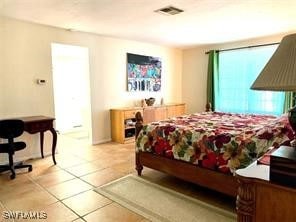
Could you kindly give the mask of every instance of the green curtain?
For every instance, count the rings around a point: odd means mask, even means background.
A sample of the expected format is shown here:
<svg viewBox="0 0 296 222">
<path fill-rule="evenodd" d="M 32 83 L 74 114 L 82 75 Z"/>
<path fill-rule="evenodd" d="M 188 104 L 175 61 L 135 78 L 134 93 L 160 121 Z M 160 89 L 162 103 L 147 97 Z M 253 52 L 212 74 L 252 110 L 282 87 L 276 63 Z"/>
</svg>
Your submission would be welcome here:
<svg viewBox="0 0 296 222">
<path fill-rule="evenodd" d="M 287 113 L 289 109 L 293 107 L 294 105 L 295 107 L 295 102 L 296 92 L 287 92 L 285 93 L 284 108 L 284 113 Z"/>
<path fill-rule="evenodd" d="M 218 58 L 218 51 L 212 50 L 209 53 L 208 67 L 207 80 L 207 102 L 210 102 L 212 106 L 212 110 L 214 111 L 215 109 L 215 97 L 214 99 L 215 91 L 214 93 L 215 86 L 214 81 L 216 76 L 217 78 L 218 74 L 218 63 L 219 65 Z"/>
</svg>

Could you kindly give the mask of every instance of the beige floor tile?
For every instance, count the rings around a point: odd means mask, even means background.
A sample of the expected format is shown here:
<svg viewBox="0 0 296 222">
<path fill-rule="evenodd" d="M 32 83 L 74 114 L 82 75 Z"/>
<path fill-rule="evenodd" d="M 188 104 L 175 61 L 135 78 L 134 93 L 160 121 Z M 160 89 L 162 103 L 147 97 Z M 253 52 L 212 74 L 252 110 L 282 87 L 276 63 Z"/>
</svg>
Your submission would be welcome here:
<svg viewBox="0 0 296 222">
<path fill-rule="evenodd" d="M 86 221 L 80 218 L 77 219 L 72 222 L 84 222 Z"/>
<path fill-rule="evenodd" d="M 68 154 L 62 155 L 64 154 L 58 154 L 60 155 L 56 155 L 56 159 L 57 165 L 58 166 L 62 168 L 65 168 L 77 165 L 84 163 L 86 163 L 86 161 L 73 155 Z"/>
<path fill-rule="evenodd" d="M 78 215 L 83 216 L 87 214 L 112 202 L 110 199 L 108 199 L 92 190 L 90 190 L 66 199 L 62 201 L 62 202 L 78 214 Z"/>
<path fill-rule="evenodd" d="M 8 172 L 2 172 L 0 175 L 0 192 L 2 188 L 6 186 L 10 186 L 15 184 L 22 183 L 25 181 L 30 181 L 30 179 L 27 174 L 20 174 L 22 175 L 17 174 L 15 179 L 11 180 L 10 177 L 11 173 L 7 171 Z"/>
<path fill-rule="evenodd" d="M 60 168 L 56 166 L 45 166 L 36 168 L 33 164 L 33 171 L 32 171 L 27 175 L 32 178 L 33 178 L 41 176 L 47 174 L 55 172 L 60 170 L 62 168 Z"/>
<path fill-rule="evenodd" d="M 78 151 L 82 153 L 76 153 L 75 155 L 80 158 L 87 161 L 96 161 L 94 160 L 109 158 L 110 156 L 110 154 L 107 154 L 97 149 L 90 148 L 89 150 L 85 151 Z"/>
<path fill-rule="evenodd" d="M 9 212 L 5 209 L 1 209 L 1 206 L 0 209 L 0 222 L 14 222 L 14 219 L 9 216 Z"/>
<path fill-rule="evenodd" d="M 11 180 L 11 184 L 7 184 L 4 186 L 0 186 L 0 200 L 3 204 L 6 200 L 15 199 L 16 199 L 21 196 L 26 194 L 31 193 L 33 194 L 34 192 L 43 191 L 43 188 L 41 187 L 37 184 L 27 178 L 26 180 L 21 180 L 17 182 L 15 180 Z"/>
<path fill-rule="evenodd" d="M 46 191 L 44 190 L 33 190 L 21 194 L 13 198 L 5 199 L 7 200 L 2 201 L 3 205 L 9 210 L 15 210 L 23 211 L 35 209 L 44 206 L 44 207 L 53 203 L 57 201 L 57 199 L 55 198 Z"/>
<path fill-rule="evenodd" d="M 40 176 L 46 174 L 58 171 L 59 169 L 60 171 L 60 167 L 59 167 L 53 163 L 51 155 L 50 157 L 45 157 L 43 160 L 42 158 L 30 160 L 29 163 L 32 164 L 33 168 L 33 170 L 32 171 L 28 173 L 28 176 L 32 178 Z"/>
<path fill-rule="evenodd" d="M 147 222 L 150 221 L 109 200 L 92 190 L 93 188 L 109 182 L 130 173 L 136 175 L 134 163 L 135 159 L 134 144 L 120 144 L 112 142 L 93 146 L 88 144 L 88 141 L 70 139 L 59 134 L 58 144 L 57 165 L 53 164 L 51 156 L 29 160 L 28 162 L 33 165 L 33 171 L 29 173 L 24 171 L 17 173 L 16 179 L 10 181 L 9 172 L 0 174 L 0 212 L 7 206 L 13 209 L 19 208 L 22 210 L 30 209 L 47 212 L 48 218 L 45 220 L 33 220 L 36 221 L 74 221 L 78 222 L 85 221 L 136 221 Z M 235 200 L 226 197 L 193 184 L 185 182 L 148 168 L 144 167 L 143 173 L 142 177 L 148 180 L 193 197 L 222 208 L 235 210 Z M 0 222 L 4 219 L 0 216 Z M 83 214 L 84 218 L 78 217 Z M 58 202 L 59 199 L 64 202 Z"/>
<path fill-rule="evenodd" d="M 89 149 L 85 150 L 80 150 L 82 149 L 78 150 L 77 150 L 73 152 L 71 150 L 71 152 L 74 156 L 82 159 L 88 162 L 89 161 L 96 160 L 97 158 L 98 153 L 97 152 L 93 152 Z M 83 149 L 85 149 L 84 147 Z"/>
<path fill-rule="evenodd" d="M 132 173 L 136 171 L 135 168 L 135 162 L 133 161 L 124 161 L 126 162 L 119 163 L 112 166 L 109 168 L 115 169 L 113 170 L 118 171 L 122 173 L 127 174 Z"/>
<path fill-rule="evenodd" d="M 51 166 L 55 166 L 53 161 L 52 156 L 51 154 L 48 155 L 44 157 L 45 158 L 40 157 L 28 160 L 27 162 L 30 164 L 34 165 L 35 167 L 44 166 L 48 167 Z"/>
<path fill-rule="evenodd" d="M 48 187 L 51 186 L 67 181 L 75 178 L 74 176 L 63 170 L 59 170 L 51 173 L 40 176 L 34 179 L 34 181 L 44 187 Z"/>
<path fill-rule="evenodd" d="M 98 164 L 92 163 L 84 163 L 86 164 L 81 164 L 73 167 L 67 168 L 66 167 L 66 171 L 67 171 L 76 176 L 81 176 L 97 171 L 101 169 L 103 169 L 103 167 Z"/>
<path fill-rule="evenodd" d="M 74 179 L 46 188 L 49 192 L 59 199 L 61 200 L 77 194 L 93 188 L 92 186 L 86 183 L 79 179 Z"/>
<path fill-rule="evenodd" d="M 91 184 L 96 187 L 102 185 L 111 181 L 119 178 L 125 175 L 125 174 L 115 171 L 109 168 L 108 168 L 89 174 L 85 176 L 81 177 L 81 179 Z"/>
<path fill-rule="evenodd" d="M 30 172 L 29 173 L 28 168 L 22 168 L 20 169 L 15 169 L 16 178 L 19 177 L 26 177 L 28 176 Z M 4 171 L 0 173 L 0 179 L 1 177 L 0 181 L 7 181 L 11 180 L 10 178 L 11 174 L 11 171 L 9 170 L 5 171 Z M 22 163 L 24 164 L 24 165 L 29 163 L 26 162 Z"/>
<path fill-rule="evenodd" d="M 2 203 L 0 201 L 0 222 L 9 221 L 13 221 L 8 219 L 10 218 L 6 218 L 7 216 L 6 212 L 7 214 L 7 209 L 5 208 L 4 207 Z"/>
<path fill-rule="evenodd" d="M 40 208 L 39 211 L 42 211 L 46 213 L 47 218 L 44 220 L 39 220 L 37 221 L 50 222 L 70 222 L 75 220 L 79 218 L 79 216 L 77 215 L 63 204 L 61 202 L 57 202 L 55 203 L 50 205 L 44 208 Z"/>
<path fill-rule="evenodd" d="M 110 167 L 112 166 L 126 161 L 126 158 L 115 158 L 113 154 L 113 158 L 111 155 L 107 158 L 100 158 L 92 162 L 92 163 L 97 164 L 105 168 Z"/>
<path fill-rule="evenodd" d="M 104 222 L 113 222 L 117 221 L 124 222 L 133 222 L 140 221 L 144 219 L 143 217 L 123 207 L 116 203 L 111 204 L 97 210 L 94 212 L 83 217 L 86 221 L 91 222 L 99 222 L 97 221 Z"/>
</svg>

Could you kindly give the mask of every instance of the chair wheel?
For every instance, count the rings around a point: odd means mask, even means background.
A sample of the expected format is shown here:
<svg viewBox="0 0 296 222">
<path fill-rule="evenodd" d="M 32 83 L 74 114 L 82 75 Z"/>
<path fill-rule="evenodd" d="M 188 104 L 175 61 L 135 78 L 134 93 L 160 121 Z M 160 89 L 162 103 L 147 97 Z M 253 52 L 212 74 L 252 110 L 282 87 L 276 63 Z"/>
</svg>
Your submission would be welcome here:
<svg viewBox="0 0 296 222">
<path fill-rule="evenodd" d="M 32 170 L 32 166 L 28 166 L 30 167 L 28 169 L 30 173 Z"/>
<path fill-rule="evenodd" d="M 10 177 L 10 179 L 15 179 L 16 175 L 15 174 L 11 174 Z"/>
</svg>

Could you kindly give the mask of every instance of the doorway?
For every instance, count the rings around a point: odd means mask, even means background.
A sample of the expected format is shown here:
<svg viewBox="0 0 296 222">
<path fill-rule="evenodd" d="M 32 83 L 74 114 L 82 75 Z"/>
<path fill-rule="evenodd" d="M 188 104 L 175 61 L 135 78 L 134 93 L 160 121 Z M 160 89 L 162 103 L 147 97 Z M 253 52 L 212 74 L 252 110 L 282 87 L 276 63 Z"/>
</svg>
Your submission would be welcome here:
<svg viewBox="0 0 296 222">
<path fill-rule="evenodd" d="M 69 45 L 54 43 L 51 44 L 52 60 L 53 83 L 54 93 L 54 101 L 55 109 L 56 127 L 57 131 L 62 134 L 66 134 L 77 139 L 91 139 L 91 116 L 90 93 L 89 70 L 89 53 L 88 48 L 84 47 Z"/>
</svg>

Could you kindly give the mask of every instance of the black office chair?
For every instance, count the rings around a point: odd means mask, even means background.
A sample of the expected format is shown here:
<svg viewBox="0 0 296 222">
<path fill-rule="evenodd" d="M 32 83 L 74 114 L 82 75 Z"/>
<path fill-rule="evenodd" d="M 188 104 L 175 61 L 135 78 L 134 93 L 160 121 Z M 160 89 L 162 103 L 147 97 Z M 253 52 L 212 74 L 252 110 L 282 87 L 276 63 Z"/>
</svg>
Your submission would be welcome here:
<svg viewBox="0 0 296 222">
<path fill-rule="evenodd" d="M 18 163 L 14 163 L 13 158 L 15 151 L 18 151 L 24 149 L 27 145 L 23 142 L 14 142 L 14 138 L 15 138 L 21 135 L 24 131 L 24 123 L 22 120 L 12 119 L 10 120 L 1 120 L 0 123 L 0 138 L 7 139 L 9 143 L 0 143 L 0 153 L 7 153 L 9 158 L 9 165 L 0 165 L 0 172 L 10 170 L 12 173 L 10 177 L 12 179 L 16 178 L 15 177 L 15 169 L 24 168 L 28 168 L 28 172 L 32 171 L 32 165 L 24 165 L 22 162 Z"/>
</svg>

